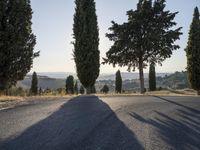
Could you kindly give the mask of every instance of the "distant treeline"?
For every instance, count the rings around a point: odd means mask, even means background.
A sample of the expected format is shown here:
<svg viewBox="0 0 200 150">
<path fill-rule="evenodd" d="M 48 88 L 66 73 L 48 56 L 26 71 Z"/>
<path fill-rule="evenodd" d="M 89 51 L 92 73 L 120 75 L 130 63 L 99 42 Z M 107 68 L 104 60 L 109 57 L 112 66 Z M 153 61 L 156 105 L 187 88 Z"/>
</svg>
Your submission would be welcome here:
<svg viewBox="0 0 200 150">
<path fill-rule="evenodd" d="M 176 72 L 172 74 L 162 77 L 158 76 L 156 77 L 157 87 L 158 88 L 167 89 L 165 88 L 180 89 L 189 88 L 189 85 L 187 77 L 187 73 L 184 71 L 182 72 Z M 65 88 L 65 79 L 59 79 L 51 78 L 43 76 L 38 76 L 38 87 L 40 87 L 44 90 L 47 89 L 56 90 L 61 88 Z M 127 91 L 138 91 L 140 87 L 139 80 L 140 79 L 129 79 L 123 80 L 123 78 L 122 77 L 123 82 L 122 83 L 122 90 Z M 111 92 L 114 92 L 115 90 L 115 80 L 98 80 L 100 81 L 96 81 L 95 87 L 96 87 L 97 92 L 100 91 L 105 84 L 108 85 L 109 88 Z M 17 87 L 21 87 L 23 89 L 29 89 L 31 85 L 31 78 L 29 77 L 27 78 L 26 78 L 22 81 L 18 82 Z M 148 79 L 146 77 L 145 82 L 145 87 L 149 87 L 148 83 Z M 78 84 L 80 87 L 80 83 L 78 80 Z"/>
</svg>

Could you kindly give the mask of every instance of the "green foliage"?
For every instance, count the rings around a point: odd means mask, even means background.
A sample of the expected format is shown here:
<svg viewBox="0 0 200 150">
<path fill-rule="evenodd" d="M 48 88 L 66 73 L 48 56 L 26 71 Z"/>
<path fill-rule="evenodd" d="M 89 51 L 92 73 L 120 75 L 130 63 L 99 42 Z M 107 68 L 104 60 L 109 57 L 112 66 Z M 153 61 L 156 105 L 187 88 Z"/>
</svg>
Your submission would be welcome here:
<svg viewBox="0 0 200 150">
<path fill-rule="evenodd" d="M 30 3 L 30 0 L 1 0 L 0 3 L 0 59 L 0 90 L 5 90 L 9 88 L 13 85 L 15 85 L 18 80 L 22 80 L 26 74 L 30 71 L 33 62 L 33 58 L 37 57 L 39 54 L 39 52 L 35 53 L 33 52 L 36 42 L 36 38 L 32 31 L 31 27 L 32 11 Z"/>
<path fill-rule="evenodd" d="M 84 94 L 85 92 L 84 88 L 81 84 L 80 90 L 80 94 Z"/>
<path fill-rule="evenodd" d="M 42 95 L 43 92 L 41 87 L 40 86 L 38 93 L 39 91 L 39 95 Z"/>
<path fill-rule="evenodd" d="M 7 94 L 5 95 L 12 96 L 28 96 L 29 92 L 29 91 L 26 90 L 21 87 L 11 87 L 11 88 L 7 90 Z"/>
<path fill-rule="evenodd" d="M 186 49 L 185 49 L 187 57 L 187 67 L 188 77 L 191 87 L 195 90 L 197 90 L 199 95 L 200 95 L 200 24 L 199 11 L 197 7 L 196 7 L 194 11 L 193 20 L 191 26 L 190 25 L 189 37 Z"/>
<path fill-rule="evenodd" d="M 70 76 L 67 77 L 66 82 L 66 94 L 74 94 L 74 77 L 70 75 Z"/>
<path fill-rule="evenodd" d="M 181 89 L 188 88 L 189 84 L 187 78 L 187 72 L 175 72 L 175 73 L 170 75 L 166 75 L 166 76 L 160 79 L 158 78 L 160 77 L 157 77 L 157 81 L 161 82 L 160 83 L 160 85 L 170 88 L 175 89 Z"/>
<path fill-rule="evenodd" d="M 115 86 L 115 92 L 117 93 L 121 93 L 122 91 L 122 79 L 121 74 L 119 69 L 116 73 Z"/>
<path fill-rule="evenodd" d="M 30 92 L 31 94 L 36 95 L 38 94 L 38 80 L 36 72 L 33 72 L 32 79 L 31 87 Z"/>
<path fill-rule="evenodd" d="M 74 87 L 74 93 L 78 95 L 79 91 L 78 90 L 78 82 L 76 80 Z"/>
<path fill-rule="evenodd" d="M 65 93 L 65 89 L 63 88 L 60 88 L 56 89 L 56 92 L 60 95 L 64 94 Z"/>
<path fill-rule="evenodd" d="M 105 84 L 101 90 L 101 92 L 105 93 L 106 95 L 109 91 L 109 87 L 106 85 Z"/>
<path fill-rule="evenodd" d="M 75 3 L 76 5 L 74 19 L 73 32 L 74 40 L 74 58 L 76 65 L 77 75 L 81 83 L 86 89 L 88 94 L 90 94 L 97 78 L 98 78 L 99 74 L 100 61 L 99 63 L 100 58 L 99 54 L 100 54 L 98 46 L 99 46 L 99 32 L 98 28 L 95 4 L 94 0 L 76 0 Z"/>
<path fill-rule="evenodd" d="M 137 67 L 139 70 L 140 75 L 140 79 L 141 93 L 144 93 L 144 79 L 143 68 L 145 68 L 148 62 L 156 63 L 161 64 L 165 59 L 170 57 L 173 51 L 180 47 L 174 43 L 179 37 L 182 33 L 180 32 L 181 28 L 173 29 L 176 24 L 173 20 L 178 12 L 173 13 L 165 10 L 165 0 L 155 0 L 153 4 L 151 0 L 139 0 L 136 11 L 131 10 L 127 12 L 128 17 L 128 21 L 122 24 L 118 24 L 112 21 L 112 26 L 108 29 L 112 32 L 106 35 L 110 40 L 114 42 L 113 46 L 109 50 L 106 54 L 107 58 L 104 58 L 104 63 L 114 64 L 113 66 L 117 65 L 122 66 L 128 66 L 129 71 L 133 70 Z"/>
<path fill-rule="evenodd" d="M 156 77 L 155 66 L 152 62 L 150 65 L 149 72 L 149 90 L 152 91 L 156 91 Z"/>
</svg>

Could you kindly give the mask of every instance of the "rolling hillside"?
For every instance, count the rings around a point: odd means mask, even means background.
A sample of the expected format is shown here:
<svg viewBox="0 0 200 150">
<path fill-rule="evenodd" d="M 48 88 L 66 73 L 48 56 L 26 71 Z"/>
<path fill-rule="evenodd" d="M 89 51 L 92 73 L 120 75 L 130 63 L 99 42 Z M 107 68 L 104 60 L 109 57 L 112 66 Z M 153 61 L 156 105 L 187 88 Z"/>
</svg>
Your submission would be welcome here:
<svg viewBox="0 0 200 150">
<path fill-rule="evenodd" d="M 161 73 L 157 73 L 157 87 L 168 88 L 172 88 L 176 89 L 187 88 L 188 84 L 186 72 L 177 72 L 173 74 Z M 38 87 L 40 87 L 43 89 L 50 88 L 48 89 L 53 89 L 64 88 L 65 86 L 65 76 L 67 76 L 71 73 L 38 73 Z M 122 73 L 123 83 L 123 90 L 129 91 L 138 90 L 139 86 L 138 73 Z M 96 88 L 98 92 L 105 84 L 107 84 L 112 92 L 114 90 L 115 82 L 115 74 L 102 74 L 98 79 L 96 83 Z M 31 75 L 27 75 L 25 79 L 23 81 L 19 81 L 17 85 L 18 87 L 22 87 L 26 89 L 29 89 L 31 84 L 31 80 L 32 76 Z M 148 87 L 148 75 L 149 74 L 145 73 L 145 87 L 149 88 Z M 75 77 L 77 80 L 76 76 Z"/>
</svg>

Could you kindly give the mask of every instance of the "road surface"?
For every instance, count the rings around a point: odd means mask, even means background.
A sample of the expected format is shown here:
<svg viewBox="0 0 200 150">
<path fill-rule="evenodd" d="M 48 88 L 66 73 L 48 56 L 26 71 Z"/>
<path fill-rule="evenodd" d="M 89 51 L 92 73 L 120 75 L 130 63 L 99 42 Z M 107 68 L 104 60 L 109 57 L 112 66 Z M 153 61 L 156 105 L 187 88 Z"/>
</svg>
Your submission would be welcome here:
<svg viewBox="0 0 200 150">
<path fill-rule="evenodd" d="M 176 150 L 200 150 L 200 97 L 155 97 L 151 96 L 119 97 L 109 97 L 81 96 L 70 100 L 50 101 L 38 102 L 31 104 L 24 105 L 9 109 L 0 111 L 0 150 Z"/>
</svg>

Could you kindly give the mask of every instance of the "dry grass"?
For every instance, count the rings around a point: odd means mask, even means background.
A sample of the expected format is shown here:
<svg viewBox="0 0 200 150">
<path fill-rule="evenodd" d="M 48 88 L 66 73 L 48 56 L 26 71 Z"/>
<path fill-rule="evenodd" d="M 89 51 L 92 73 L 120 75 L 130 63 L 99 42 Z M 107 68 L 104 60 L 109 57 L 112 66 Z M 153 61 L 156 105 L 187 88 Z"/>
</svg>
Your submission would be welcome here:
<svg viewBox="0 0 200 150">
<path fill-rule="evenodd" d="M 114 93 L 104 94 L 95 94 L 96 96 L 101 97 L 114 97 L 118 96 L 122 97 L 127 96 L 196 96 L 196 92 L 193 90 L 165 90 L 161 91 L 147 92 L 145 94 L 135 93 L 126 93 L 118 94 Z M 54 100 L 67 99 L 72 98 L 78 96 L 76 95 L 55 95 L 57 96 L 51 95 L 47 95 L 43 96 L 31 96 L 27 97 L 13 96 L 0 96 L 0 103 L 9 102 L 18 102 L 25 101 L 42 100 Z"/>
<path fill-rule="evenodd" d="M 0 102 L 11 101 L 23 101 L 25 98 L 24 97 L 14 96 L 0 96 Z"/>
<path fill-rule="evenodd" d="M 124 96 L 196 96 L 196 91 L 192 90 L 164 90 L 160 91 L 146 92 L 145 94 L 135 93 L 125 94 L 127 93 L 123 94 L 110 93 L 108 94 L 96 94 L 96 96 L 103 97 L 121 96 L 123 97 Z"/>
<path fill-rule="evenodd" d="M 25 101 L 40 100 L 53 100 L 66 99 L 74 97 L 74 96 L 69 95 L 65 96 L 53 96 L 47 95 L 49 96 L 31 96 L 27 97 L 13 96 L 0 96 L 0 102 L 8 102 L 21 101 Z"/>
</svg>

